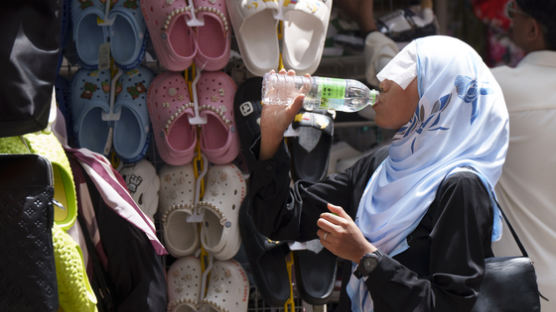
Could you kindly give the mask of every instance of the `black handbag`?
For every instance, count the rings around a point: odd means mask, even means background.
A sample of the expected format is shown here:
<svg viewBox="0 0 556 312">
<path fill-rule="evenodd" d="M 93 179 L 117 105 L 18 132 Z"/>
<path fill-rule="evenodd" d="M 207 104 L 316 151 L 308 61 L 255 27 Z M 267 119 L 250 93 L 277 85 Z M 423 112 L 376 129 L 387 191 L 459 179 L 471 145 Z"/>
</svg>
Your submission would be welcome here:
<svg viewBox="0 0 556 312">
<path fill-rule="evenodd" d="M 540 301 L 539 297 L 543 297 L 538 290 L 536 275 L 533 264 L 507 217 L 496 200 L 491 189 L 488 189 L 492 204 L 498 207 L 516 242 L 523 256 L 507 257 L 492 257 L 485 259 L 485 272 L 479 292 L 477 300 L 472 310 L 474 312 L 492 312 L 501 311 L 508 312 L 540 311 Z"/>
<path fill-rule="evenodd" d="M 53 312 L 58 310 L 58 292 L 52 239 L 53 213 L 53 178 L 51 164 L 47 159 L 35 154 L 19 155 L 12 154 L 8 155 L 0 155 L 0 246 L 2 253 L 0 260 L 0 311 L 32 312 L 36 311 Z"/>
</svg>

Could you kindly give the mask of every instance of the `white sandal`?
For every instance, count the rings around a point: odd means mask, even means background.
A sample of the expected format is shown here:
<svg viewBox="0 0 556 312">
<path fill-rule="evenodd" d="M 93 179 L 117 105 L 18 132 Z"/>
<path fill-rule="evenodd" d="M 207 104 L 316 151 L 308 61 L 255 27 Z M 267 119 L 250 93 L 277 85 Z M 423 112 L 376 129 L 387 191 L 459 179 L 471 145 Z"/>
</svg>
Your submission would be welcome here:
<svg viewBox="0 0 556 312">
<path fill-rule="evenodd" d="M 168 271 L 168 312 L 193 312 L 198 310 L 198 306 L 201 289 L 201 276 L 202 278 L 200 259 L 190 256 L 176 260 L 171 266 Z"/>
<path fill-rule="evenodd" d="M 232 258 L 239 250 L 241 243 L 238 222 L 239 211 L 242 201 L 246 194 L 246 182 L 240 170 L 234 164 L 229 164 L 210 167 L 207 174 L 206 183 L 206 190 L 202 201 L 198 203 L 198 208 L 203 209 L 204 215 L 204 221 L 201 226 L 201 243 L 207 252 L 213 255 L 216 260 L 227 260 Z"/>
<path fill-rule="evenodd" d="M 195 193 L 195 180 L 192 163 L 182 166 L 173 166 L 167 165 L 160 170 L 160 177 L 159 212 L 161 216 L 165 246 L 171 255 L 178 258 L 193 254 L 199 247 L 199 237 L 197 223 L 191 223 L 186 221 L 187 217 L 193 214 Z"/>
</svg>

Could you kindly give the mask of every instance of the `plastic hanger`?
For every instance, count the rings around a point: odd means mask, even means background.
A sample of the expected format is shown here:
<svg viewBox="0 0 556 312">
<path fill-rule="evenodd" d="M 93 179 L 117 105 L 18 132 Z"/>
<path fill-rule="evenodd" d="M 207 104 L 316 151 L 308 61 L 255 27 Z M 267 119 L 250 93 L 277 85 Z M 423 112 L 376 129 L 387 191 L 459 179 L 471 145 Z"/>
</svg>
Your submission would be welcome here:
<svg viewBox="0 0 556 312">
<path fill-rule="evenodd" d="M 284 312 L 288 312 L 288 306 L 289 308 L 289 312 L 294 312 L 295 310 L 295 306 L 293 288 L 292 270 L 294 261 L 293 258 L 293 252 L 289 251 L 291 252 L 286 256 L 286 264 L 288 275 L 290 287 L 290 295 L 288 299 L 284 304 Z"/>
<path fill-rule="evenodd" d="M 122 76 L 123 72 L 122 70 L 118 69 L 118 70 L 114 76 L 111 81 L 109 105 L 110 105 L 110 111 L 107 113 L 103 112 L 101 115 L 102 120 L 105 121 L 114 121 L 119 120 L 121 115 L 121 111 L 114 113 L 114 109 L 116 92 L 115 92 L 118 79 Z"/>
<path fill-rule="evenodd" d="M 187 69 L 185 73 L 185 77 L 189 87 L 190 98 L 192 99 L 194 111 L 194 116 L 189 118 L 189 123 L 192 125 L 203 125 L 207 123 L 206 118 L 199 115 L 199 104 L 197 92 L 197 83 L 200 78 L 202 69 L 197 71 L 194 63 L 191 67 L 192 75 L 194 78 L 192 82 L 189 79 L 189 74 Z"/>
<path fill-rule="evenodd" d="M 186 21 L 187 26 L 191 27 L 195 27 L 204 26 L 204 19 L 198 19 L 195 14 L 195 8 L 193 2 L 193 0 L 188 0 L 188 4 L 186 8 L 186 9 L 190 10 L 191 16 L 191 18 L 187 20 Z"/>
<path fill-rule="evenodd" d="M 201 252 L 201 263 L 204 264 L 204 259 L 208 259 L 208 264 L 202 273 L 201 286 L 200 299 L 204 298 L 206 294 L 207 287 L 208 281 L 208 276 L 212 269 L 213 265 L 213 256 L 205 251 L 205 255 L 203 257 L 203 252 Z M 203 267 L 205 265 L 202 265 L 202 269 Z"/>
<path fill-rule="evenodd" d="M 114 109 L 115 95 L 116 84 L 119 78 L 123 73 L 119 68 L 113 79 L 112 77 L 110 92 L 110 111 L 107 113 L 102 113 L 100 118 L 104 121 L 115 121 L 119 120 L 121 115 L 121 111 L 117 113 L 114 113 Z M 105 156 L 109 155 L 112 144 L 113 138 L 113 124 L 110 125 L 103 153 Z"/>
<path fill-rule="evenodd" d="M 103 19 L 97 18 L 97 25 L 102 26 L 110 26 L 114 23 L 115 19 L 115 18 L 110 19 L 108 16 L 109 14 L 111 4 L 111 0 L 106 0 L 105 7 L 104 17 Z"/>
<path fill-rule="evenodd" d="M 206 124 L 207 120 L 199 115 L 198 99 L 196 86 L 201 74 L 201 71 L 196 71 L 196 67 L 193 63 L 190 69 L 191 69 L 191 75 L 195 78 L 191 82 L 189 68 L 184 73 L 184 78 L 187 85 L 190 98 L 194 106 L 194 116 L 189 118 L 190 125 L 196 125 L 197 129 L 196 133 L 197 137 L 197 142 L 195 148 L 195 156 L 193 160 L 193 164 L 194 174 L 196 181 L 195 187 L 194 208 L 191 215 L 187 217 L 186 222 L 198 223 L 204 221 L 204 212 L 200 211 L 197 207 L 198 202 L 202 199 L 204 192 L 204 177 L 208 170 L 208 159 L 201 153 L 200 146 L 200 135 L 201 129 L 199 125 Z"/>
<path fill-rule="evenodd" d="M 208 161 L 206 157 L 200 151 L 200 143 L 197 143 L 196 150 L 196 155 L 193 162 L 194 175 L 196 179 L 195 184 L 195 193 L 192 214 L 186 218 L 186 222 L 195 223 L 201 223 L 204 219 L 204 211 L 197 208 L 197 205 L 201 200 L 204 194 L 204 178 L 208 170 Z M 199 142 L 199 140 L 196 141 Z"/>
</svg>

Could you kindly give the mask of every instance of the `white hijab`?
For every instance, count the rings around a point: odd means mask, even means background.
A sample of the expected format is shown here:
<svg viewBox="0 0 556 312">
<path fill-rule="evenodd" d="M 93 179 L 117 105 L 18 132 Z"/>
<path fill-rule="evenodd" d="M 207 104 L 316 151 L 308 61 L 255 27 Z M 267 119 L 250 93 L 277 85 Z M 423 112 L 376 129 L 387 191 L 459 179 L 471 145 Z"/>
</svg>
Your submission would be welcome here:
<svg viewBox="0 0 556 312">
<path fill-rule="evenodd" d="M 417 226 L 433 201 L 441 181 L 456 168 L 466 166 L 474 168 L 488 183 L 488 187 L 493 187 L 500 176 L 508 145 L 508 115 L 501 89 L 489 70 L 480 57 L 470 46 L 456 38 L 444 36 L 431 36 L 416 40 L 401 51 L 384 69 L 385 73 L 392 72 L 392 68 L 401 61 L 407 63 L 407 55 L 415 55 L 416 70 L 419 96 L 418 107 L 410 121 L 397 132 L 389 149 L 389 155 L 374 172 L 365 189 L 359 205 L 355 221 L 367 239 L 386 255 L 394 256 L 408 249 L 406 238 Z M 348 287 L 353 311 L 372 311 L 372 304 L 364 283 L 352 275 Z M 499 239 L 501 232 L 500 212 L 495 210 L 493 224 L 493 240 Z M 397 77 L 384 77 L 396 81 Z M 405 49 L 416 49 L 413 53 Z"/>
</svg>

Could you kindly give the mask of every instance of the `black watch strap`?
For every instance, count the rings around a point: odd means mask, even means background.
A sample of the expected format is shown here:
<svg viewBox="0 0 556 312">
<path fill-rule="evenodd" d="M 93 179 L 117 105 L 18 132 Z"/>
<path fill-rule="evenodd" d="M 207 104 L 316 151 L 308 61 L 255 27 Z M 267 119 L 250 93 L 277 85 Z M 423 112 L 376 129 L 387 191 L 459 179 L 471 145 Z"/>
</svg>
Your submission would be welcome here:
<svg viewBox="0 0 556 312">
<path fill-rule="evenodd" d="M 378 249 L 372 253 L 365 254 L 361 259 L 359 263 L 359 264 L 354 272 L 354 275 L 358 278 L 359 278 L 370 275 L 374 270 L 380 261 L 383 255 Z"/>
</svg>

